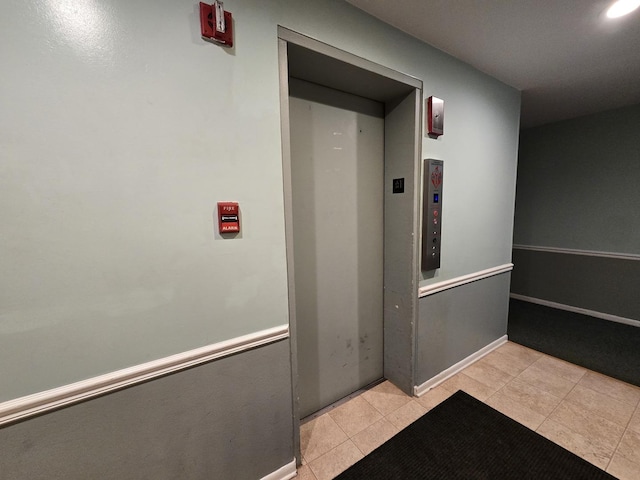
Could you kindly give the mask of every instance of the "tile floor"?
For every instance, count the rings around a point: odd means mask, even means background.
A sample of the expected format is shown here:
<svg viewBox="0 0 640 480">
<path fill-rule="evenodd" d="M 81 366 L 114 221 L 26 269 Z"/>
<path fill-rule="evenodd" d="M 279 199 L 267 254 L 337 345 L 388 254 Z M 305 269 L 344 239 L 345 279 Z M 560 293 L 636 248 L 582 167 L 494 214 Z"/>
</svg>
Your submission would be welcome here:
<svg viewBox="0 0 640 480">
<path fill-rule="evenodd" d="M 333 478 L 459 389 L 468 393 L 622 480 L 640 480 L 640 388 L 622 382 L 513 343 L 508 342 L 419 398 L 408 396 L 388 382 L 384 382 L 311 420 L 305 421 L 301 427 L 301 445 L 303 463 L 296 480 L 327 480 Z"/>
</svg>

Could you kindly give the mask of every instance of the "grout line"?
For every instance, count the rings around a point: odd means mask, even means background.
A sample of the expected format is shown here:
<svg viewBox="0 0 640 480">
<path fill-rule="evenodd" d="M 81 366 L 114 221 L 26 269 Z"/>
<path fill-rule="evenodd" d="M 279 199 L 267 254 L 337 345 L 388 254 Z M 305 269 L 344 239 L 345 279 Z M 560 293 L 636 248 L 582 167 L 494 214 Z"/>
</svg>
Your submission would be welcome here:
<svg viewBox="0 0 640 480">
<path fill-rule="evenodd" d="M 607 466 L 604 468 L 609 468 L 609 466 L 618 452 L 619 447 L 620 449 L 620 445 L 622 442 L 622 440 L 629 430 L 629 422 L 630 424 L 632 417 L 633 419 L 633 414 L 632 412 L 631 417 L 627 423 L 627 425 L 622 433 L 622 435 L 620 435 L 620 440 L 619 438 L 617 445 L 616 443 L 616 448 L 613 449 L 613 454 L 612 452 L 611 457 L 607 463 Z"/>
<path fill-rule="evenodd" d="M 628 427 L 630 423 L 634 413 L 636 409 L 634 409 L 629 419 L 627 420 L 626 425 L 622 425 L 608 418 L 604 417 L 596 412 L 572 400 L 566 399 L 566 401 L 573 404 L 585 410 L 587 410 L 594 415 L 604 419 L 617 425 L 625 429 L 625 432 Z M 631 405 L 621 400 L 613 397 L 612 397 L 605 393 L 583 385 L 576 384 L 576 386 L 571 390 L 567 396 L 578 386 L 582 389 L 588 390 L 598 395 L 608 397 L 608 399 L 622 405 Z"/>
<path fill-rule="evenodd" d="M 367 400 L 367 398 L 363 395 L 362 397 L 368 405 L 372 408 L 384 418 L 385 416 L 382 412 Z"/>
<path fill-rule="evenodd" d="M 633 419 L 636 412 L 640 410 L 640 398 L 639 401 L 626 424 L 625 429 L 618 442 L 606 467 L 608 469 L 613 459 L 619 448 L 622 441 L 626 434 L 630 431 L 635 432 L 629 428 L 630 424 Z M 637 462 L 632 462 L 635 463 Z"/>
<path fill-rule="evenodd" d="M 513 377 L 507 382 L 496 390 L 496 391 L 489 395 L 485 401 L 483 403 L 487 404 L 488 400 L 492 398 L 500 392 L 517 377 Z"/>
<path fill-rule="evenodd" d="M 555 408 L 554 408 L 545 421 L 555 412 L 564 401 L 566 401 L 578 407 L 582 410 L 592 415 L 602 418 L 616 425 L 616 423 L 603 417 L 579 404 L 573 402 L 567 398 L 572 391 L 579 385 L 575 383 L 573 388 L 564 396 Z M 589 463 L 606 472 L 606 470 L 609 466 L 613 458 L 626 431 L 626 429 L 619 438 L 616 447 L 612 451 L 609 460 L 604 468 L 602 468 L 590 462 Z M 558 421 L 556 422 L 572 432 L 572 436 L 580 435 L 584 437 L 590 444 L 595 446 L 589 438 L 574 431 L 574 429 L 564 423 Z M 583 389 L 588 387 L 581 386 Z M 555 422 L 557 420 L 551 420 Z"/>
<path fill-rule="evenodd" d="M 519 360 L 523 358 L 505 351 L 500 351 L 500 349 L 496 349 L 495 352 L 503 356 L 507 357 L 507 359 L 511 358 L 514 360 Z M 528 368 L 539 360 L 542 357 L 539 357 L 534 360 L 528 363 L 526 367 L 516 376 L 518 376 Z M 521 345 L 514 342 L 507 342 L 512 343 L 518 346 L 527 350 L 530 350 L 541 355 L 545 355 L 545 354 Z"/>
<path fill-rule="evenodd" d="M 602 373 L 587 369 L 584 376 L 585 376 L 588 371 L 596 376 L 604 377 L 609 380 L 614 381 L 612 382 L 621 384 L 626 387 L 630 387 L 633 389 L 639 389 L 640 387 L 630 383 L 614 378 Z M 590 389 L 605 395 L 614 400 L 631 405 L 631 404 L 621 399 L 614 397 L 607 392 L 603 392 L 592 388 Z M 640 406 L 640 395 L 637 400 L 636 406 Z M 585 388 L 590 388 L 583 385 L 581 385 Z"/>
<path fill-rule="evenodd" d="M 331 411 L 325 413 L 328 415 L 328 416 L 338 427 L 345 435 L 348 438 L 346 439 L 350 439 L 351 438 L 348 433 L 344 430 L 338 421 L 336 421 L 331 415 Z M 345 402 L 344 404 L 345 404 L 349 402 Z M 333 448 L 337 448 L 337 445 L 336 447 Z"/>
<path fill-rule="evenodd" d="M 316 458 L 311 462 L 306 463 L 313 474 L 314 473 L 312 467 L 311 469 L 311 463 L 313 463 L 319 460 L 333 452 L 346 443 L 351 441 L 352 443 L 351 438 L 347 438 L 346 440 L 340 443 L 328 451 Z M 354 443 L 354 445 L 359 452 L 364 456 L 358 447 Z M 338 475 L 344 471 L 346 470 L 346 469 L 339 472 L 338 471 Z"/>
<path fill-rule="evenodd" d="M 521 379 L 521 375 L 530 367 L 544 357 L 557 358 L 540 352 L 541 356 L 532 362 L 517 375 L 513 376 L 509 372 L 505 372 L 499 368 L 491 365 L 494 368 L 508 374 L 511 378 L 504 384 L 488 396 L 483 403 L 487 404 L 487 401 L 503 390 L 515 380 L 516 380 L 532 387 L 539 391 L 559 399 L 557 404 L 544 418 L 542 422 L 534 431 L 538 431 L 540 427 L 549 419 L 565 400 L 566 401 L 578 407 L 583 411 L 591 415 L 595 415 L 604 418 L 582 405 L 567 399 L 579 384 L 582 388 L 586 388 L 600 394 L 608 395 L 603 392 L 593 389 L 580 383 L 588 372 L 592 371 L 588 369 L 584 369 L 582 376 L 576 382 L 560 375 L 556 376 L 572 383 L 572 387 L 567 393 L 562 396 L 549 392 Z M 381 420 L 389 422 L 397 430 L 394 436 L 398 434 L 403 429 L 399 429 L 387 418 L 409 403 L 408 401 L 397 409 L 385 414 L 368 401 L 366 397 L 362 396 L 368 406 L 372 407 L 382 417 L 356 434 L 349 436 L 335 419 L 328 415 L 347 437 L 347 439 L 337 445 L 313 461 L 317 460 L 332 452 L 346 443 L 346 442 L 351 441 L 362 455 L 366 456 L 362 450 L 354 443 L 352 438 Z M 624 437 L 627 432 L 631 431 L 629 427 L 635 415 L 640 409 L 640 397 L 633 411 L 624 428 L 624 430 L 611 454 L 606 466 L 600 470 L 607 471 L 614 457 L 618 451 Z M 493 388 L 478 380 L 465 374 L 466 368 L 457 373 L 464 375 L 486 387 Z M 561 422 L 557 422 L 572 433 L 575 436 L 581 435 L 568 426 Z M 308 469 L 316 480 L 318 480 L 310 465 L 311 462 L 306 462 Z M 340 404 L 345 404 L 361 395 L 356 395 Z M 409 397 L 410 401 L 415 401 L 420 405 L 415 398 Z M 507 359 L 513 355 L 507 354 L 503 354 Z M 443 387 L 447 392 L 452 393 L 450 390 Z M 573 363 L 562 360 L 564 362 L 573 365 Z M 608 378 L 612 378 L 605 375 L 597 374 Z M 333 409 L 324 412 L 329 414 Z M 610 420 L 609 421 L 617 425 L 622 426 Z M 587 437 L 583 437 L 588 441 L 591 442 Z M 524 404 L 518 402 L 518 404 L 524 406 Z M 627 382 L 617 381 L 621 383 Z M 592 464 L 598 468 L 596 464 Z"/>
<path fill-rule="evenodd" d="M 613 451 L 605 469 L 605 472 L 607 468 L 608 469 L 621 444 L 624 437 L 627 432 L 628 428 L 625 428 L 616 446 Z"/>
<path fill-rule="evenodd" d="M 562 397 L 557 397 L 555 398 L 560 398 L 560 401 L 549 414 L 545 420 L 549 419 L 549 418 L 559 407 L 565 400 L 568 401 L 567 398 L 570 393 L 575 389 L 578 384 L 579 383 L 575 383 L 571 389 Z M 556 422 L 559 423 L 568 429 L 575 434 L 578 434 L 573 429 L 566 425 L 560 422 Z M 580 408 L 584 408 L 581 405 Z"/>
</svg>

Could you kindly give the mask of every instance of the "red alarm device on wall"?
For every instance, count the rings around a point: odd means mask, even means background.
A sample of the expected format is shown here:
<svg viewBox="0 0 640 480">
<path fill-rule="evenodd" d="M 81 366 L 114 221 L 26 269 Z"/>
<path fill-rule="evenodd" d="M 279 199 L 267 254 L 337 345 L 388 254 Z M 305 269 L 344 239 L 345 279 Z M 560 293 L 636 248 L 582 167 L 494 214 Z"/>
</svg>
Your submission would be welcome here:
<svg viewBox="0 0 640 480">
<path fill-rule="evenodd" d="M 237 202 L 218 202 L 218 218 L 219 232 L 220 234 L 231 233 L 236 233 L 240 232 L 239 210 L 239 206 Z"/>
<path fill-rule="evenodd" d="M 233 47 L 233 25 L 232 14 L 224 10 L 223 2 L 216 1 L 211 5 L 200 2 L 200 11 L 201 33 L 202 37 L 213 41 L 225 47 Z"/>
<path fill-rule="evenodd" d="M 444 127 L 444 100 L 433 96 L 430 96 L 427 101 L 427 134 L 436 138 L 441 135 L 443 135 Z"/>
</svg>

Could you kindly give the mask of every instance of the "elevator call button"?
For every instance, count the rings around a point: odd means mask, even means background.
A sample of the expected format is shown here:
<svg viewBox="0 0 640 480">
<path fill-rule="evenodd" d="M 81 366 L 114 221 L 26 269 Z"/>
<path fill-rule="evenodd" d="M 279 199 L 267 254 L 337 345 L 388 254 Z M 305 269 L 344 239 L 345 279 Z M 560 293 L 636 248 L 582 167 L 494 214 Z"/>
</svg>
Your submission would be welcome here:
<svg viewBox="0 0 640 480">
<path fill-rule="evenodd" d="M 442 228 L 443 176 L 444 161 L 433 159 L 426 159 L 423 168 L 423 220 L 422 243 L 422 271 L 432 271 L 440 268 L 440 264 L 441 248 L 443 243 L 441 238 Z"/>
</svg>

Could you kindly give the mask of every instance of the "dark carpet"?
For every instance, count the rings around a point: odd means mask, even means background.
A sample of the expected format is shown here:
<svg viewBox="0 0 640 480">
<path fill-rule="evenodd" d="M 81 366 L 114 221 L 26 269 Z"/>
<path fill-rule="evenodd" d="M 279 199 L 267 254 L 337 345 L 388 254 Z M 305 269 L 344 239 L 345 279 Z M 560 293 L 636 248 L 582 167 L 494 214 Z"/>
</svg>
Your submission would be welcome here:
<svg viewBox="0 0 640 480">
<path fill-rule="evenodd" d="M 640 328 L 518 300 L 511 299 L 507 331 L 509 340 L 536 350 L 635 385 L 640 386 Z"/>
<path fill-rule="evenodd" d="M 337 477 L 340 480 L 400 479 L 404 480 L 423 479 L 453 480 L 458 479 L 502 479 L 535 480 L 552 479 L 577 480 L 614 479 L 610 475 L 465 393 L 459 391 Z"/>
</svg>

